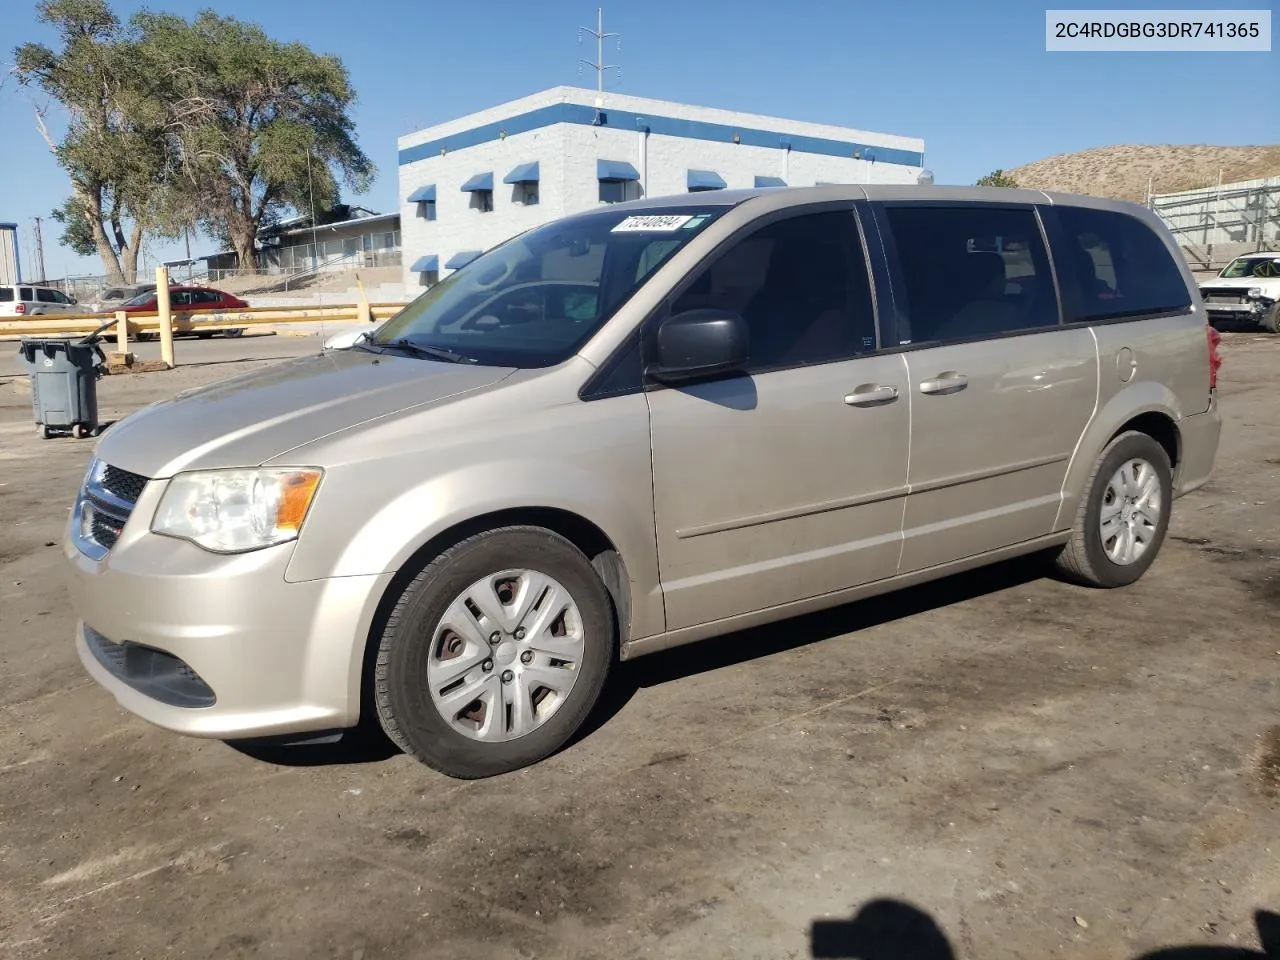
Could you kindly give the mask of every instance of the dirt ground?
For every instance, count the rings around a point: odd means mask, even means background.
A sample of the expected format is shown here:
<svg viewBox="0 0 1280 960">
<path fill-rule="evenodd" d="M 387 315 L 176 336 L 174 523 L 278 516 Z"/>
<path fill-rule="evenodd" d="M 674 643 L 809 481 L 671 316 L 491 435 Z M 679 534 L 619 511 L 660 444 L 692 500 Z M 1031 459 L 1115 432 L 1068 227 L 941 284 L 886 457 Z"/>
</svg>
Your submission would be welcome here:
<svg viewBox="0 0 1280 960">
<path fill-rule="evenodd" d="M 1089 591 L 1042 577 L 1043 567 L 1026 560 L 825 613 L 624 664 L 590 735 L 555 758 L 508 777 L 469 783 L 448 780 L 377 744 L 256 752 L 170 735 L 128 715 L 84 675 L 74 655 L 58 542 L 92 443 L 36 438 L 27 398 L 0 369 L 0 956 L 8 958 L 543 958 L 1064 957 L 1127 960 L 1164 946 L 1235 947 L 1260 957 L 1254 911 L 1280 908 L 1280 401 L 1280 337 L 1227 336 L 1222 382 L 1225 431 L 1214 480 L 1176 505 L 1170 539 L 1148 577 L 1125 591 Z M 108 418 L 175 391 L 246 368 L 224 358 L 309 352 L 315 343 L 284 340 L 208 346 L 222 361 L 101 383 Z"/>
</svg>

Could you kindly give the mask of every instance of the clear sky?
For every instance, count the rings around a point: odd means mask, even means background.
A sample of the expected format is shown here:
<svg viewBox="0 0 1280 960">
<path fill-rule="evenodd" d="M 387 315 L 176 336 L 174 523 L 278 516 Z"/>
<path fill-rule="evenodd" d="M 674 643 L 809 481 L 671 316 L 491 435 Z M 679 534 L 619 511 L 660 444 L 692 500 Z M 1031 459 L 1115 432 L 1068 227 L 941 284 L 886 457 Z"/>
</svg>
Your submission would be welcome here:
<svg viewBox="0 0 1280 960">
<path fill-rule="evenodd" d="M 605 28 L 622 34 L 620 49 L 606 47 L 607 59 L 624 68 L 608 85 L 624 93 L 921 137 L 937 182 L 966 184 L 997 167 L 1007 168 L 1055 154 L 1115 143 L 1257 144 L 1280 140 L 1280 53 L 1046 53 L 1044 4 L 987 0 L 911 0 L 889 3 L 842 0 L 613 0 L 605 6 Z M 379 178 L 360 204 L 385 213 L 396 206 L 396 137 L 414 130 L 558 84 L 594 85 L 593 71 L 578 71 L 577 58 L 594 56 L 593 42 L 577 43 L 577 26 L 595 23 L 595 0 L 559 0 L 441 3 L 434 0 L 220 0 L 219 12 L 260 23 L 271 35 L 342 57 L 360 96 L 354 115 L 361 145 L 379 167 Z M 0 220 L 20 223 L 25 259 L 34 215 L 46 216 L 69 194 L 66 178 L 35 131 L 29 97 L 11 79 L 0 88 Z M 15 44 L 51 38 L 35 20 L 32 0 L 0 0 L 0 62 L 7 73 Z M 58 244 L 57 224 L 45 224 L 45 258 L 50 275 L 102 272 L 96 259 L 79 259 Z M 1186 3 L 1163 0 L 1161 8 L 1268 8 L 1272 2 Z M 188 0 L 152 0 L 150 7 L 188 15 L 209 4 Z M 181 245 L 153 250 L 161 259 L 182 256 Z M 125 18 L 143 4 L 121 0 L 115 8 Z M 193 241 L 193 254 L 212 252 L 208 240 Z M 1094 2 L 1079 5 L 1094 8 L 1138 6 Z"/>
</svg>

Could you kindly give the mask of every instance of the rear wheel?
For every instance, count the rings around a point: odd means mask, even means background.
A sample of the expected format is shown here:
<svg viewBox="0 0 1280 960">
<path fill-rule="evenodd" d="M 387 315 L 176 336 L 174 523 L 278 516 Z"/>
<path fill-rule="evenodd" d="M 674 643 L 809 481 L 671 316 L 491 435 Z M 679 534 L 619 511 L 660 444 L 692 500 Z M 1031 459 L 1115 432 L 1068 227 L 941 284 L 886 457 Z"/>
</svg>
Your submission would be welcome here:
<svg viewBox="0 0 1280 960">
<path fill-rule="evenodd" d="M 1167 532 L 1172 498 L 1172 470 L 1165 449 L 1149 435 L 1131 430 L 1114 439 L 1100 457 L 1079 506 L 1070 541 L 1064 546 L 1056 561 L 1058 569 L 1071 580 L 1091 586 L 1109 588 L 1127 585 L 1139 579 L 1155 560 Z"/>
<path fill-rule="evenodd" d="M 616 650 L 616 628 L 612 605 L 600 579 L 585 556 L 561 536 L 536 527 L 508 527 L 473 536 L 439 555 L 406 587 L 392 611 L 380 641 L 374 674 L 374 698 L 383 728 L 395 743 L 425 764 L 456 778 L 475 779 L 510 771 L 545 758 L 565 744 L 584 723 L 602 691 Z"/>
</svg>

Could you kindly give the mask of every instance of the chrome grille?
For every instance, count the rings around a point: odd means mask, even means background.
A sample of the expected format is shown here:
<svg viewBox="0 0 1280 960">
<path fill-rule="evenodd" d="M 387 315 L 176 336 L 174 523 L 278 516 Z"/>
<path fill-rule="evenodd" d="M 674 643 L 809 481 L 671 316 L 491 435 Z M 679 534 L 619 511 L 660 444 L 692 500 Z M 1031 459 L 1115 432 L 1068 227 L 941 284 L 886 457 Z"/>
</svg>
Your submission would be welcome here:
<svg viewBox="0 0 1280 960">
<path fill-rule="evenodd" d="M 1240 293 L 1217 290 L 1202 289 L 1201 293 L 1205 302 L 1210 304 L 1214 303 L 1223 304 L 1241 304 L 1249 302 L 1247 297 Z"/>
<path fill-rule="evenodd" d="M 94 460 L 76 503 L 73 530 L 77 548 L 92 559 L 102 559 L 116 544 L 147 482 L 147 478 Z"/>
</svg>

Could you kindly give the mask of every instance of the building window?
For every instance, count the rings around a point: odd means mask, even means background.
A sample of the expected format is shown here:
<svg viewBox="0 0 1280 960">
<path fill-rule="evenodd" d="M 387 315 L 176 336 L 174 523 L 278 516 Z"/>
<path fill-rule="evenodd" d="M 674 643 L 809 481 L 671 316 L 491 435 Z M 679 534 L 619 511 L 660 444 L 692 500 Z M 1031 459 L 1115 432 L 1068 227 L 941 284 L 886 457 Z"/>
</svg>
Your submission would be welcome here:
<svg viewBox="0 0 1280 960">
<path fill-rule="evenodd" d="M 622 202 L 628 199 L 628 181 L 620 180 L 599 180 L 599 200 L 603 203 L 613 203 Z"/>
<path fill-rule="evenodd" d="M 419 273 L 420 281 L 420 285 L 425 288 L 431 287 L 439 282 L 439 275 L 438 270 L 431 270 L 427 271 L 423 271 Z"/>
<path fill-rule="evenodd" d="M 537 205 L 539 202 L 539 183 L 535 181 L 521 183 L 517 185 L 516 194 L 516 202 L 528 206 Z"/>
<path fill-rule="evenodd" d="M 436 201 L 431 200 L 422 202 L 419 205 L 422 217 L 426 220 L 433 221 L 436 219 Z"/>
<path fill-rule="evenodd" d="M 476 190 L 472 192 L 472 207 L 482 213 L 492 212 L 494 207 L 492 190 Z"/>
</svg>

